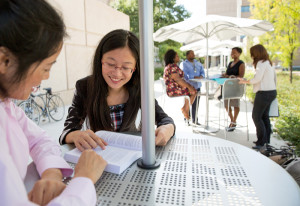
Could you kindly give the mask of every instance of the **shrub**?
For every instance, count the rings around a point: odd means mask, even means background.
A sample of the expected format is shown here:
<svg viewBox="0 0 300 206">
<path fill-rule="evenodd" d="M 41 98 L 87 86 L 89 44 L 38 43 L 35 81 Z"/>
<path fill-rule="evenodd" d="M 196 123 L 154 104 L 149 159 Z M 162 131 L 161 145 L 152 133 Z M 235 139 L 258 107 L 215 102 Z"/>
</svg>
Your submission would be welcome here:
<svg viewBox="0 0 300 206">
<path fill-rule="evenodd" d="M 254 102 L 255 94 L 254 92 L 253 94 L 253 86 L 249 84 L 246 87 L 246 92 L 247 96 L 252 103 Z M 245 76 L 244 74 L 244 78 L 248 80 L 253 78 L 254 77 L 254 73 L 249 71 L 246 71 Z"/>
<path fill-rule="evenodd" d="M 157 67 L 159 68 L 155 68 L 154 71 L 154 80 L 157 80 L 161 77 L 163 77 L 164 69 L 163 67 Z"/>
</svg>

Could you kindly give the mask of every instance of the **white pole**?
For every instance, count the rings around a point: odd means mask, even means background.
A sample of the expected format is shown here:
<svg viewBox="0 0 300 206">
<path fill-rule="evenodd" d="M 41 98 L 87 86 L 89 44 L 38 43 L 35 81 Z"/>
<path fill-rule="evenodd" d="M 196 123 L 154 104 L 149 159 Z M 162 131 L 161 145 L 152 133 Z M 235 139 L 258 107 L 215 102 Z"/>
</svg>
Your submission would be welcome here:
<svg viewBox="0 0 300 206">
<path fill-rule="evenodd" d="M 139 167 L 147 169 L 153 169 L 158 167 L 161 165 L 155 159 L 155 137 L 154 124 L 155 120 L 154 89 L 154 62 L 153 53 L 154 49 L 153 42 L 153 0 L 139 0 L 139 20 L 140 42 L 140 54 L 141 76 L 141 90 L 142 124 L 142 159 L 139 159 L 137 163 Z"/>
</svg>

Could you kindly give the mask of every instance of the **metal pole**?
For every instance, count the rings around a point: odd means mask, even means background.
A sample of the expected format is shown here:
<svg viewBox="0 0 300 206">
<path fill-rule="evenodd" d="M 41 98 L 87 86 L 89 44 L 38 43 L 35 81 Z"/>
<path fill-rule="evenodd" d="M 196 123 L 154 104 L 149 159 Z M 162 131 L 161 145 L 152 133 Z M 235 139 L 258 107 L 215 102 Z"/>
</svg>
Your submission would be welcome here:
<svg viewBox="0 0 300 206">
<path fill-rule="evenodd" d="M 208 58 L 209 60 L 208 55 L 208 37 L 209 39 L 208 32 L 208 23 L 206 23 L 206 60 L 207 62 L 206 67 L 207 71 L 206 76 L 207 80 L 209 78 L 208 73 L 208 64 L 209 66 Z"/>
<path fill-rule="evenodd" d="M 155 120 L 154 95 L 154 76 L 153 39 L 153 0 L 139 0 L 139 20 L 140 42 L 140 54 L 141 76 L 141 88 L 142 126 L 142 158 L 137 161 L 138 166 L 147 169 L 153 169 L 159 167 L 160 163 L 155 160 L 155 137 L 154 124 Z"/>
<path fill-rule="evenodd" d="M 210 83 L 206 82 L 206 107 L 205 124 L 207 129 L 208 127 L 208 123 L 209 119 L 208 114 L 209 116 L 209 102 L 208 104 L 209 98 L 209 84 Z M 208 67 L 209 63 L 208 58 L 209 60 L 208 55 L 208 23 L 206 23 L 206 62 L 207 60 L 206 69 L 207 69 L 206 76 L 207 80 L 209 78 L 208 73 Z"/>
</svg>

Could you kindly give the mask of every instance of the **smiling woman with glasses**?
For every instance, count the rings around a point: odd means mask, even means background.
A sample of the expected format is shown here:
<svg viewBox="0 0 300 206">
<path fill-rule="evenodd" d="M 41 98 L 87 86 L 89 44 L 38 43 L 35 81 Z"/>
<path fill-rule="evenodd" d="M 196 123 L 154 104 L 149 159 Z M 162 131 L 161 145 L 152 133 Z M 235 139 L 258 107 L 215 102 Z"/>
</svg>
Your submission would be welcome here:
<svg viewBox="0 0 300 206">
<path fill-rule="evenodd" d="M 104 149 L 107 144 L 104 140 L 96 136 L 94 132 L 101 130 L 120 132 L 138 132 L 141 128 L 141 122 L 135 122 L 138 118 L 138 112 L 141 107 L 141 93 L 140 70 L 139 47 L 139 40 L 134 34 L 128 31 L 119 29 L 112 31 L 103 37 L 96 50 L 93 62 L 93 68 L 92 75 L 77 81 L 76 86 L 76 91 L 73 100 L 72 106 L 70 107 L 68 116 L 65 122 L 65 127 L 60 139 L 60 144 L 70 143 L 74 143 L 77 148 L 82 151 L 88 149 L 97 147 L 98 145 Z M 170 138 L 174 135 L 175 127 L 173 120 L 165 113 L 155 99 L 155 121 L 157 124 L 155 144 L 162 146 L 166 144 Z M 81 131 L 84 122 L 89 130 Z"/>
</svg>

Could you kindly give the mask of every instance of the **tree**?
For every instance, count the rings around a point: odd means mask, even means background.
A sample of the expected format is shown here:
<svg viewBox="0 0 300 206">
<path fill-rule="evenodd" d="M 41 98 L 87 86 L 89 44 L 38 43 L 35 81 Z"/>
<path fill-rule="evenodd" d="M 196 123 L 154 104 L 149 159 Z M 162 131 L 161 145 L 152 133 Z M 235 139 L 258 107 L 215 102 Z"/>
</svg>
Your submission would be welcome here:
<svg viewBox="0 0 300 206">
<path fill-rule="evenodd" d="M 191 16 L 191 14 L 181 5 L 176 5 L 176 0 L 153 0 L 153 20 L 154 32 L 160 28 L 164 26 L 179 22 Z M 126 14 L 130 17 L 130 30 L 138 36 L 139 35 L 138 0 L 119 0 L 112 3 L 112 7 Z M 168 48 L 172 48 L 176 50 L 181 58 L 183 58 L 183 52 L 180 52 L 179 49 L 181 46 L 181 44 L 172 40 L 168 40 L 160 43 L 155 42 L 155 46 L 156 46 L 160 49 L 159 56 L 160 60 L 162 61 L 164 53 Z"/>
<path fill-rule="evenodd" d="M 284 67 L 290 67 L 290 83 L 292 83 L 293 75 L 293 61 L 295 57 L 295 53 L 300 46 L 300 35 L 298 26 L 300 21 L 300 0 L 263 0 L 265 1 L 257 0 L 250 0 L 251 12 L 254 18 L 266 20 L 272 22 L 274 27 L 274 31 L 266 34 L 260 37 L 260 42 L 265 45 L 270 53 L 271 58 L 277 58 L 281 60 Z"/>
</svg>

